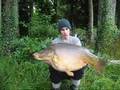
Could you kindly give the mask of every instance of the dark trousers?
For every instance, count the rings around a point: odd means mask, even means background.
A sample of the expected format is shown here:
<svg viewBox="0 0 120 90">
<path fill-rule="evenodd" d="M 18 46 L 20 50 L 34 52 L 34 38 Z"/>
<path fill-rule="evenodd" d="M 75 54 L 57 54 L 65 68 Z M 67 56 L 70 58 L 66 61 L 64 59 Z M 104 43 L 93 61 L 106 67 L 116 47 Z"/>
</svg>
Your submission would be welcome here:
<svg viewBox="0 0 120 90">
<path fill-rule="evenodd" d="M 82 78 L 83 76 L 85 67 L 81 68 L 80 70 L 74 71 L 73 70 L 74 76 L 73 77 L 69 76 L 64 72 L 61 72 L 56 70 L 50 66 L 49 65 L 50 77 L 51 81 L 54 83 L 58 83 L 65 79 L 71 79 L 78 80 Z"/>
</svg>

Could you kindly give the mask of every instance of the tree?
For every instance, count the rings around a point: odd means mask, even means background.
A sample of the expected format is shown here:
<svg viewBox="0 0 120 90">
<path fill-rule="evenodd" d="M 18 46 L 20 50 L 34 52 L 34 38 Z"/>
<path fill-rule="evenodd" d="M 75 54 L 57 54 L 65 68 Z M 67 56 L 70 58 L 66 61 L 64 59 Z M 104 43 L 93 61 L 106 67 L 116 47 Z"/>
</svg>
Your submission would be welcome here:
<svg viewBox="0 0 120 90">
<path fill-rule="evenodd" d="M 1 7 L 2 3 L 1 5 L 1 0 L 0 1 L 0 37 L 1 35 Z"/>
<path fill-rule="evenodd" d="M 2 39 L 3 53 L 5 55 L 10 55 L 11 51 L 12 44 L 11 46 L 12 42 L 12 40 L 14 40 L 18 35 L 18 0 L 3 0 L 3 6 L 2 10 L 3 8 L 2 12 L 3 10 L 2 14 L 3 12 L 2 17 L 2 22 L 5 22 L 1 24 L 3 24 L 2 31 Z"/>
<path fill-rule="evenodd" d="M 89 33 L 88 31 L 89 34 L 88 37 L 89 35 L 88 40 L 90 39 L 90 43 L 94 43 L 94 38 L 93 25 L 93 0 L 88 0 L 88 5 L 89 3 L 88 7 L 89 5 L 89 20 L 88 27 L 89 31 L 88 29 Z"/>
<path fill-rule="evenodd" d="M 2 26 L 1 21 L 1 7 L 2 3 L 1 5 L 1 0 L 0 1 L 0 49 L 1 47 L 1 26 L 2 28 L 1 24 Z M 1 55 L 1 54 L 0 53 L 0 55 Z"/>
<path fill-rule="evenodd" d="M 116 9 L 116 20 L 117 26 L 120 30 L 120 0 L 117 0 Z"/>
<path fill-rule="evenodd" d="M 28 26 L 29 28 L 28 24 L 30 23 L 33 10 L 33 0 L 20 0 L 19 3 L 19 23 L 20 21 L 19 26 L 19 31 L 21 38 L 23 36 L 27 36 L 29 32 L 28 30 L 29 30 Z"/>
<path fill-rule="evenodd" d="M 116 0 L 99 0 L 99 8 L 98 12 L 99 10 L 98 17 L 98 25 L 97 36 L 96 45 L 96 49 L 97 53 L 99 51 L 107 53 L 109 53 L 111 49 L 110 50 L 112 43 L 113 45 L 113 42 L 115 38 L 117 30 L 115 23 L 115 12 L 116 4 Z"/>
</svg>

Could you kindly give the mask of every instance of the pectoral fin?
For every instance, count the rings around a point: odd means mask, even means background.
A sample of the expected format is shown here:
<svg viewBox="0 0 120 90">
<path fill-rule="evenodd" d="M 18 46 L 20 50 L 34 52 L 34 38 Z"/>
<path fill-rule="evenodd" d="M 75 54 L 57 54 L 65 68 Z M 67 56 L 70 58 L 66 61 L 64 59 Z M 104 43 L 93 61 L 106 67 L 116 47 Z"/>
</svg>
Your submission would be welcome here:
<svg viewBox="0 0 120 90">
<path fill-rule="evenodd" d="M 57 56 L 53 56 L 53 60 L 56 64 L 58 61 L 58 57 Z"/>
<path fill-rule="evenodd" d="M 74 76 L 74 73 L 70 71 L 66 71 L 67 75 L 72 76 Z"/>
</svg>

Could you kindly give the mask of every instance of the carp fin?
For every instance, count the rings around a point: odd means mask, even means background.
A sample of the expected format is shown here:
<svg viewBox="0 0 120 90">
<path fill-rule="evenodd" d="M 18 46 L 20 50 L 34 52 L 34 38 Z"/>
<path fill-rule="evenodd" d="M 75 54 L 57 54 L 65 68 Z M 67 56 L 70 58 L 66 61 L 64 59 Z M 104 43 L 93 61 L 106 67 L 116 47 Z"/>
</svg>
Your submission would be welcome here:
<svg viewBox="0 0 120 90">
<path fill-rule="evenodd" d="M 57 56 L 53 56 L 53 60 L 56 64 L 58 60 L 58 57 Z"/>
<path fill-rule="evenodd" d="M 74 76 L 74 73 L 70 71 L 66 71 L 67 75 L 72 76 Z"/>
</svg>

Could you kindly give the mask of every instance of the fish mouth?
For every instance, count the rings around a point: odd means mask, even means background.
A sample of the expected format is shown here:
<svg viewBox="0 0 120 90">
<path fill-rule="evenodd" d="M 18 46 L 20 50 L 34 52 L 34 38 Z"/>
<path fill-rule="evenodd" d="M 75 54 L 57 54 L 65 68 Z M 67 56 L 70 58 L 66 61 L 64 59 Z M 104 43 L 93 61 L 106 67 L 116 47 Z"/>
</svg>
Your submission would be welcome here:
<svg viewBox="0 0 120 90">
<path fill-rule="evenodd" d="M 33 56 L 34 59 L 44 61 L 49 61 L 48 56 L 47 58 L 46 54 L 42 53 L 34 53 Z"/>
<path fill-rule="evenodd" d="M 33 57 L 38 60 L 42 60 L 44 56 L 44 54 L 39 53 L 35 53 L 34 52 Z"/>
</svg>

